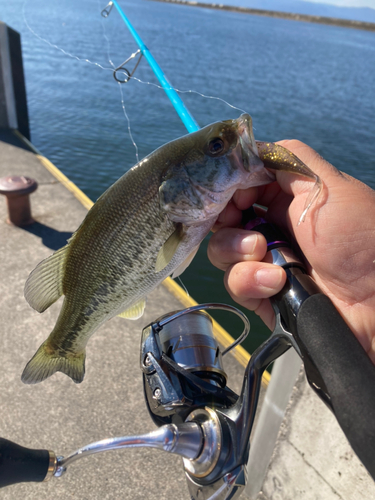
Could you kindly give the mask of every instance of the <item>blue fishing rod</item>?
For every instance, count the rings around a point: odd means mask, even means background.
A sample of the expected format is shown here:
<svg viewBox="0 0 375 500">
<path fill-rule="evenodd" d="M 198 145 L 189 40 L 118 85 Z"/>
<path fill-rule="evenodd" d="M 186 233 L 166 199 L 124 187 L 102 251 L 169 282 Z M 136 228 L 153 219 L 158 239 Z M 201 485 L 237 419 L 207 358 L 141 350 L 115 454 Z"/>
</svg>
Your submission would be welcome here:
<svg viewBox="0 0 375 500">
<path fill-rule="evenodd" d="M 103 17 L 108 17 L 113 5 L 115 6 L 137 44 L 142 55 L 146 59 L 154 73 L 175 109 L 180 118 L 184 124 L 189 133 L 201 129 L 182 100 L 169 82 L 166 76 L 150 51 L 145 44 L 116 0 L 111 0 L 107 6 L 102 12 Z"/>
</svg>

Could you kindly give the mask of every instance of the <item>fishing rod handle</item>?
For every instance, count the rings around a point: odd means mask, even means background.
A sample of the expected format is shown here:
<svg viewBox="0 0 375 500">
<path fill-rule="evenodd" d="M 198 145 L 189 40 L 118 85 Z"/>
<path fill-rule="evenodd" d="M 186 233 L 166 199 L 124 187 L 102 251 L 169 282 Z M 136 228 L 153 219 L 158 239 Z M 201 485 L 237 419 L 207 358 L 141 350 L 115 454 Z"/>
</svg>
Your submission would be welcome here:
<svg viewBox="0 0 375 500">
<path fill-rule="evenodd" d="M 55 453 L 47 450 L 31 449 L 23 447 L 4 438 L 0 438 L 0 487 L 2 487 L 23 482 L 41 482 L 46 481 L 52 477 L 56 466 L 57 460 Z"/>
<path fill-rule="evenodd" d="M 305 270 L 301 259 L 293 256 L 291 245 L 277 227 L 258 218 L 258 225 L 251 221 L 246 228 L 258 231 L 265 235 L 275 263 L 280 264 L 280 259 L 286 261 L 282 264 L 287 274 L 287 282 L 283 289 L 271 299 L 279 310 L 286 329 L 292 333 L 300 349 L 308 381 L 312 387 L 333 412 L 338 422 L 355 452 L 374 480 L 375 478 L 375 367 L 367 354 L 330 299 L 319 288 Z"/>
</svg>

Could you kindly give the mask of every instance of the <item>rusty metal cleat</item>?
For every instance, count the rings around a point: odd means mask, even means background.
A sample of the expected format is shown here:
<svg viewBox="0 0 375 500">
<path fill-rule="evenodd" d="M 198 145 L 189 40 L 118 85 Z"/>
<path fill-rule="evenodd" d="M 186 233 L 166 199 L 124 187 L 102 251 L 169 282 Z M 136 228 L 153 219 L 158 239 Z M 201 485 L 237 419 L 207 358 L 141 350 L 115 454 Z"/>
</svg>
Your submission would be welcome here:
<svg viewBox="0 0 375 500">
<path fill-rule="evenodd" d="M 24 226 L 29 225 L 35 222 L 31 215 L 30 200 L 29 195 L 37 189 L 38 185 L 35 180 L 25 176 L 7 176 L 0 179 L 0 194 L 7 196 L 8 216 L 7 223 L 17 226 Z"/>
</svg>

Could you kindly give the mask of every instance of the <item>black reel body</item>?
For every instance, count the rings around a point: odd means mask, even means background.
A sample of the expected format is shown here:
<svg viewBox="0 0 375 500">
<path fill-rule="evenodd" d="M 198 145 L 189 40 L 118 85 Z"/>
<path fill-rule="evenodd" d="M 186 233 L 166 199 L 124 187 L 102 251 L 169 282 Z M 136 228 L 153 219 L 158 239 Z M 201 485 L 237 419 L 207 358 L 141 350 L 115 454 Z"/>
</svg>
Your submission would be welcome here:
<svg viewBox="0 0 375 500">
<path fill-rule="evenodd" d="M 141 365 L 143 376 L 145 398 L 150 415 L 156 425 L 160 426 L 169 423 L 177 424 L 185 421 L 188 415 L 194 410 L 208 406 L 212 408 L 229 408 L 236 403 L 238 396 L 226 386 L 227 378 L 222 362 L 222 354 L 218 343 L 213 334 L 212 320 L 208 314 L 201 310 L 196 310 L 188 314 L 180 315 L 174 312 L 160 318 L 144 329 L 142 334 L 141 353 Z M 161 327 L 160 323 L 165 319 L 177 315 L 175 319 Z"/>
</svg>

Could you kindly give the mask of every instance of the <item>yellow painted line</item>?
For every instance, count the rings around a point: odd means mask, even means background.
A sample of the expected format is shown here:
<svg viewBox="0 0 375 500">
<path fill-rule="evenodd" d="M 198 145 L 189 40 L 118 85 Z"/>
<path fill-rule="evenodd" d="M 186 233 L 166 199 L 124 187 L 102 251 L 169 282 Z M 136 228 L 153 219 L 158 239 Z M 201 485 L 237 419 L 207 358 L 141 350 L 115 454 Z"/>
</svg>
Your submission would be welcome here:
<svg viewBox="0 0 375 500">
<path fill-rule="evenodd" d="M 42 155 L 32 143 L 21 134 L 18 130 L 14 129 L 13 132 L 18 137 L 36 154 L 36 156 L 46 169 L 74 195 L 88 211 L 92 207 L 94 203 L 48 159 Z M 181 302 L 184 307 L 191 307 L 199 304 L 191 297 L 171 278 L 167 278 L 163 283 L 170 293 L 176 297 Z M 216 321 L 212 317 L 213 325 L 213 333 L 224 349 L 234 342 L 234 338 Z M 251 357 L 249 353 L 241 346 L 236 346 L 231 353 L 242 366 L 246 367 Z M 263 385 L 268 385 L 270 378 L 269 372 L 264 372 L 262 379 Z"/>
<path fill-rule="evenodd" d="M 70 180 L 55 166 L 45 157 L 41 155 L 37 154 L 36 156 L 47 170 L 71 192 L 73 193 L 75 197 L 79 200 L 84 207 L 88 210 L 92 207 L 94 203 Z"/>
<path fill-rule="evenodd" d="M 38 159 L 49 172 L 71 192 L 73 193 L 75 197 L 79 200 L 84 207 L 88 210 L 92 207 L 94 203 L 71 181 L 49 160 L 26 138 L 17 130 L 13 129 L 14 134 L 22 140 L 36 155 Z"/>
</svg>

